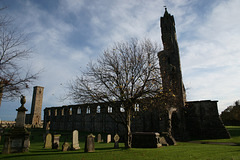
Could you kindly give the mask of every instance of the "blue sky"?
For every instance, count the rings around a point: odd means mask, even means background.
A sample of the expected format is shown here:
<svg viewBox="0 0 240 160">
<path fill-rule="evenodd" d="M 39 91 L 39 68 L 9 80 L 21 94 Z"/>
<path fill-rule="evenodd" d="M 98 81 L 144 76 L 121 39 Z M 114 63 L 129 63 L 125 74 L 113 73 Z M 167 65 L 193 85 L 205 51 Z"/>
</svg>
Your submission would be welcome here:
<svg viewBox="0 0 240 160">
<path fill-rule="evenodd" d="M 1 12 L 14 18 L 14 22 L 19 28 L 23 32 L 29 35 L 30 39 L 28 43 L 29 47 L 33 48 L 32 58 L 27 62 L 25 62 L 26 68 L 30 66 L 33 71 L 44 69 L 39 78 L 31 87 L 31 89 L 24 92 L 27 100 L 26 107 L 30 112 L 32 96 L 32 87 L 37 85 L 45 87 L 43 103 L 43 108 L 53 106 L 60 106 L 74 103 L 68 100 L 61 100 L 67 91 L 65 86 L 68 81 L 72 80 L 75 76 L 80 74 L 80 69 L 84 69 L 89 61 L 94 60 L 102 54 L 103 50 L 109 47 L 115 42 L 122 41 L 126 41 L 133 37 L 141 39 L 147 37 L 158 43 L 162 47 L 160 35 L 159 19 L 164 13 L 164 6 L 167 6 L 169 13 L 174 14 L 180 51 L 183 79 L 187 92 L 187 100 L 219 100 L 218 107 L 220 112 L 235 101 L 239 99 L 240 89 L 239 81 L 240 77 L 240 27 L 240 23 L 239 19 L 240 15 L 240 0 L 234 0 L 136 0 L 45 0 L 0 0 L 0 6 L 7 6 L 8 8 Z M 3 102 L 0 108 L 0 116 L 1 120 L 14 120 L 16 116 L 16 108 L 20 107 L 19 98 L 15 101 L 11 102 Z"/>
</svg>

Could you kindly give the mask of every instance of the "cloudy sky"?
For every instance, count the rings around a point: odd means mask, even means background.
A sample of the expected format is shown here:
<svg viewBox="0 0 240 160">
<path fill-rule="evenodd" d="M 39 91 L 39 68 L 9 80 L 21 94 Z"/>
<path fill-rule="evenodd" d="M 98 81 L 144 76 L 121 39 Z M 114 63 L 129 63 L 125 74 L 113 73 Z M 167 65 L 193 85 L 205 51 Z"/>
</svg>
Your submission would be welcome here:
<svg viewBox="0 0 240 160">
<path fill-rule="evenodd" d="M 240 23 L 239 19 L 240 15 L 240 0 L 125 0 L 20 0 L 0 0 L 0 7 L 8 7 L 1 14 L 6 14 L 14 18 L 14 23 L 19 29 L 30 37 L 28 44 L 34 51 L 31 59 L 25 64 L 34 71 L 43 70 L 39 79 L 32 85 L 30 90 L 23 92 L 27 99 L 26 108 L 30 111 L 32 95 L 32 87 L 37 85 L 45 87 L 43 103 L 43 108 L 53 106 L 60 106 L 74 103 L 70 101 L 62 99 L 66 92 L 66 83 L 71 80 L 82 71 L 90 60 L 94 60 L 101 54 L 103 50 L 110 46 L 115 42 L 122 41 L 128 41 L 131 37 L 136 37 L 140 39 L 147 37 L 158 43 L 162 47 L 160 35 L 159 19 L 164 13 L 164 6 L 167 6 L 169 13 L 173 14 L 175 19 L 182 69 L 183 79 L 187 92 L 187 100 L 218 100 L 219 113 L 236 100 L 240 99 L 240 43 Z M 0 116 L 1 120 L 14 120 L 16 116 L 16 108 L 20 107 L 19 98 L 15 101 L 11 102 L 3 102 L 0 108 Z"/>
</svg>

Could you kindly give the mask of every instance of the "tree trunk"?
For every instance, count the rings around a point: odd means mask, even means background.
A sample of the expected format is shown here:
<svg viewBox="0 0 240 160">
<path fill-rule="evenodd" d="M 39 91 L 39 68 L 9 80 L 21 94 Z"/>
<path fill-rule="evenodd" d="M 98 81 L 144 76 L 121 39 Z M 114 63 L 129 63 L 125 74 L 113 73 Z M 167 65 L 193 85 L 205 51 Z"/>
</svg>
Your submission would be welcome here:
<svg viewBox="0 0 240 160">
<path fill-rule="evenodd" d="M 3 95 L 3 81 L 0 81 L 0 105 L 1 107 L 1 103 Z"/>
<path fill-rule="evenodd" d="M 127 112 L 126 110 L 126 120 L 127 124 L 126 122 L 127 126 L 126 124 L 127 130 L 127 138 L 125 144 L 125 148 L 131 148 L 132 139 L 131 128 L 131 112 L 129 108 Z"/>
</svg>

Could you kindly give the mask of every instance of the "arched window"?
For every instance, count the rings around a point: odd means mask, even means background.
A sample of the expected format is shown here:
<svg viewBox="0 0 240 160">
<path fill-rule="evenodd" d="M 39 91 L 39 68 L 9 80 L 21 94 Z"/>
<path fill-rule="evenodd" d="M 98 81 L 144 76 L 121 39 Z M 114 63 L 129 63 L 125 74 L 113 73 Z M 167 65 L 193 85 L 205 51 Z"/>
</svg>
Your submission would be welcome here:
<svg viewBox="0 0 240 160">
<path fill-rule="evenodd" d="M 112 113 L 112 107 L 108 106 L 108 113 Z"/>
<path fill-rule="evenodd" d="M 137 112 L 140 110 L 139 105 L 140 104 L 135 104 L 135 106 L 134 110 Z"/>
<path fill-rule="evenodd" d="M 101 107 L 99 106 L 97 106 L 96 113 L 100 113 L 101 111 Z"/>
<path fill-rule="evenodd" d="M 55 109 L 55 116 L 57 116 L 57 109 Z"/>
<path fill-rule="evenodd" d="M 86 114 L 90 114 L 90 107 L 88 106 L 86 110 Z"/>
<path fill-rule="evenodd" d="M 69 110 L 69 115 L 72 115 L 72 107 L 70 107 Z"/>
<path fill-rule="evenodd" d="M 62 116 L 64 116 L 64 107 L 62 110 Z"/>
<path fill-rule="evenodd" d="M 48 110 L 48 116 L 52 115 L 51 114 L 51 110 Z"/>
<path fill-rule="evenodd" d="M 77 114 L 81 114 L 81 107 L 78 107 L 77 110 Z"/>
<path fill-rule="evenodd" d="M 121 105 L 120 110 L 120 112 L 125 112 L 125 110 L 123 106 L 124 105 Z"/>
</svg>

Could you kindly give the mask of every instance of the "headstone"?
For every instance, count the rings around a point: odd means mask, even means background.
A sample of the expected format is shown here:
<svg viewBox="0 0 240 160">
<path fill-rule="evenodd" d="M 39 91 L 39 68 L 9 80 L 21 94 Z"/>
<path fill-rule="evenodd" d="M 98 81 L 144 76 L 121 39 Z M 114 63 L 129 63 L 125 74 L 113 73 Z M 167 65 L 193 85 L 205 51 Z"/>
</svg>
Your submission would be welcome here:
<svg viewBox="0 0 240 160">
<path fill-rule="evenodd" d="M 110 143 L 111 141 L 111 134 L 108 134 L 107 137 L 107 143 Z"/>
<path fill-rule="evenodd" d="M 68 142 L 64 142 L 62 146 L 62 151 L 69 151 L 71 148 L 69 143 Z"/>
<path fill-rule="evenodd" d="M 78 136 L 78 130 L 74 130 L 73 132 L 72 143 L 72 148 L 73 150 L 77 150 L 80 149 L 79 145 Z"/>
<path fill-rule="evenodd" d="M 52 135 L 49 133 L 48 133 L 45 138 L 44 148 L 52 148 Z"/>
<path fill-rule="evenodd" d="M 101 135 L 102 134 L 98 134 L 98 138 L 97 140 L 98 144 L 100 142 L 102 142 Z"/>
<path fill-rule="evenodd" d="M 118 143 L 120 138 L 118 134 L 117 133 L 114 137 L 114 147 L 115 149 L 119 148 L 119 143 Z"/>
<path fill-rule="evenodd" d="M 85 152 L 95 152 L 94 140 L 95 136 L 92 134 L 91 134 L 87 136 L 85 140 Z"/>
<path fill-rule="evenodd" d="M 52 149 L 59 149 L 59 140 L 61 135 L 59 134 L 55 135 L 54 134 L 52 145 Z"/>
</svg>

